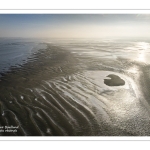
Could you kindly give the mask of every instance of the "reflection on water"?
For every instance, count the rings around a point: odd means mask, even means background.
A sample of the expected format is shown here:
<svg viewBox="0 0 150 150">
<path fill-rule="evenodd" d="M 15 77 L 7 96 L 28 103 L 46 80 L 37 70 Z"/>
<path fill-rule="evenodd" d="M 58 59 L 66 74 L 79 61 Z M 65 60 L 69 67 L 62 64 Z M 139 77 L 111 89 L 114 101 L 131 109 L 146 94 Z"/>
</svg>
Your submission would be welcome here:
<svg viewBox="0 0 150 150">
<path fill-rule="evenodd" d="M 144 52 L 140 52 L 138 55 L 138 61 L 146 62 L 145 61 L 145 52 L 143 51 Z"/>
<path fill-rule="evenodd" d="M 149 56 L 150 44 L 146 42 L 138 42 L 136 46 L 138 49 L 138 53 L 137 58 L 138 56 L 137 60 L 145 63 L 148 62 L 149 62 Z"/>
<path fill-rule="evenodd" d="M 150 48 L 150 47 L 149 43 L 143 42 L 139 42 L 138 44 L 137 42 L 137 47 L 139 47 L 140 51 L 139 49 L 138 57 L 138 61 L 146 62 L 145 57 L 145 56 L 147 52 Z"/>
<path fill-rule="evenodd" d="M 133 66 L 129 68 L 128 67 L 127 72 L 135 74 L 137 74 L 138 76 L 139 72 L 139 71 L 137 67 L 135 66 Z"/>
<path fill-rule="evenodd" d="M 148 50 L 150 47 L 149 43 L 143 42 L 138 42 L 137 45 L 140 49 L 141 47 L 141 50 Z"/>
</svg>

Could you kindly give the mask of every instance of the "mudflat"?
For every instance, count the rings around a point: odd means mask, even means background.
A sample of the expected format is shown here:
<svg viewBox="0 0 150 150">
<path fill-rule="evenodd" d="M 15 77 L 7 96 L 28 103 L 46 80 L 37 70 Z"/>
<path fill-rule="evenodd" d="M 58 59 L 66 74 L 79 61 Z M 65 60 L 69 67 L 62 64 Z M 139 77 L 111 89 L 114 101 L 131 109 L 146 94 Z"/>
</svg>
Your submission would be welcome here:
<svg viewBox="0 0 150 150">
<path fill-rule="evenodd" d="M 18 127 L 16 132 L 0 132 L 0 135 L 15 136 L 13 135 L 22 136 L 38 136 L 42 135 L 47 136 L 119 136 L 142 135 L 150 135 L 150 116 L 148 100 L 150 96 L 148 91 L 150 83 L 149 71 L 150 65 L 134 62 L 132 60 L 120 58 L 112 58 L 111 51 L 109 53 L 107 48 L 100 50 L 96 43 L 72 42 L 63 45 L 47 43 L 47 49 L 41 49 L 36 53 L 25 63 L 19 67 L 12 66 L 8 72 L 1 73 L 0 84 L 0 127 L 9 126 Z M 88 49 L 92 43 L 96 48 L 97 46 L 98 51 L 94 49 L 89 53 Z"/>
</svg>

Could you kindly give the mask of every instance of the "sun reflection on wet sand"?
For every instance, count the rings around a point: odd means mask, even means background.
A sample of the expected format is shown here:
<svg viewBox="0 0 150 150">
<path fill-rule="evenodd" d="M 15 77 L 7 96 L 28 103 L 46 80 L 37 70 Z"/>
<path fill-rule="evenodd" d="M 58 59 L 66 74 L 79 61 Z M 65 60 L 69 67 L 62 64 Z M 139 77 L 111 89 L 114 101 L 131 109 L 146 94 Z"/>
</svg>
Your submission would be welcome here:
<svg viewBox="0 0 150 150">
<path fill-rule="evenodd" d="M 138 87 L 134 81 L 130 78 L 128 77 L 125 79 L 127 79 L 126 81 L 130 88 L 128 89 L 121 89 L 115 92 L 113 96 L 112 94 L 110 97 L 111 100 L 109 104 L 111 106 L 107 107 L 111 110 L 109 110 L 110 114 L 114 119 L 113 120 L 114 126 L 118 126 L 119 128 L 124 129 L 128 132 L 134 133 L 134 132 L 142 135 L 144 132 L 148 132 L 149 130 L 149 128 L 147 128 L 148 120 L 150 119 L 149 112 L 144 106 L 143 108 L 143 101 L 145 101 L 143 96 L 141 92 L 139 91 Z M 143 122 L 146 122 L 144 125 Z M 142 103 L 141 105 L 141 101 L 142 99 Z"/>
<path fill-rule="evenodd" d="M 145 52 L 140 52 L 138 55 L 138 61 L 145 62 Z"/>
<path fill-rule="evenodd" d="M 150 47 L 149 43 L 144 42 L 140 42 L 138 43 L 137 43 L 139 48 L 144 49 L 142 50 L 146 50 Z"/>
<path fill-rule="evenodd" d="M 145 56 L 146 54 L 146 52 L 150 47 L 149 43 L 144 42 L 141 42 L 137 43 L 137 45 L 138 49 L 139 47 L 138 57 L 138 61 L 145 62 L 146 62 Z"/>
<path fill-rule="evenodd" d="M 128 69 L 127 70 L 128 73 L 138 74 L 139 72 L 138 68 L 136 66 L 132 66 L 134 67 L 131 67 Z"/>
</svg>

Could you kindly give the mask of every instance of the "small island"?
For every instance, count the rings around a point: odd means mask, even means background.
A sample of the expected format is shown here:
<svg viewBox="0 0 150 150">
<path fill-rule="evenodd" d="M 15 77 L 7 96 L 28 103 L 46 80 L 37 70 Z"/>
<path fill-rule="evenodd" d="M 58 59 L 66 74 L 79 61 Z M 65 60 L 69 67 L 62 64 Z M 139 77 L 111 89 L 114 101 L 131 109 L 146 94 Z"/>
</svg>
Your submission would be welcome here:
<svg viewBox="0 0 150 150">
<path fill-rule="evenodd" d="M 104 83 L 109 86 L 121 86 L 125 85 L 125 81 L 118 76 L 113 74 L 109 74 L 111 75 L 106 76 L 112 79 L 104 79 Z"/>
</svg>

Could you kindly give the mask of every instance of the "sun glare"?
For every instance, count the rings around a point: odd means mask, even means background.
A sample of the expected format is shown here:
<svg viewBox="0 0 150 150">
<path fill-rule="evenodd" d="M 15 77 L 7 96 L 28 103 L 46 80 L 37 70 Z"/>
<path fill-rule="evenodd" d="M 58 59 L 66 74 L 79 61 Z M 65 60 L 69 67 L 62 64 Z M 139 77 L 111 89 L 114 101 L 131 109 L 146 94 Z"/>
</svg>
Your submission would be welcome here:
<svg viewBox="0 0 150 150">
<path fill-rule="evenodd" d="M 126 71 L 130 73 L 137 74 L 138 72 L 138 68 L 134 66 L 130 68 Z"/>
<path fill-rule="evenodd" d="M 148 50 L 150 47 L 149 43 L 143 42 L 139 42 L 137 46 L 139 51 L 138 54 L 138 61 L 145 62 L 145 55 Z"/>
</svg>

